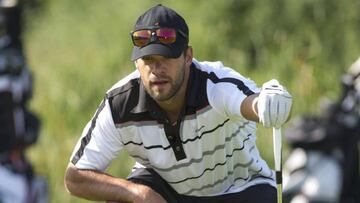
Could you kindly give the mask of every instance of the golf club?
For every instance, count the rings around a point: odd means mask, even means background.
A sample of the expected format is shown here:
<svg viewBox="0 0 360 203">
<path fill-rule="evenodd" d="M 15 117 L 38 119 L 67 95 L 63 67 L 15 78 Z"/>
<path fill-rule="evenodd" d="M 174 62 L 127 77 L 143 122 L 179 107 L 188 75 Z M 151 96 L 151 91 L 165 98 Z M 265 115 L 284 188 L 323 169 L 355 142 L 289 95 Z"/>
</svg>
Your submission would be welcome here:
<svg viewBox="0 0 360 203">
<path fill-rule="evenodd" d="M 278 203 L 282 203 L 282 169 L 281 165 L 282 159 L 282 145 L 281 132 L 281 128 L 275 128 L 274 126 L 273 131 L 273 141 L 274 149 L 273 147 L 274 153 L 275 168 L 276 174 L 277 193 L 277 195 Z"/>
</svg>

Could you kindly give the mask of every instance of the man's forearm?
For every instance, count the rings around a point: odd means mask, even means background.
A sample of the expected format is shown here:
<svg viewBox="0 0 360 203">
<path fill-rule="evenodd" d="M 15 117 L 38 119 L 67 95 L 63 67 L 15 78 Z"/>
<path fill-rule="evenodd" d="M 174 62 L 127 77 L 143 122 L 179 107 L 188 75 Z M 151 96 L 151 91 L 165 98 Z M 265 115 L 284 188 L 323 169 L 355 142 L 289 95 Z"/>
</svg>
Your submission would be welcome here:
<svg viewBox="0 0 360 203">
<path fill-rule="evenodd" d="M 102 201 L 110 200 L 119 201 L 132 202 L 134 198 L 135 190 L 134 186 L 135 184 L 123 179 L 116 178 L 106 174 L 99 172 L 91 170 L 81 170 L 77 169 L 73 164 L 69 164 L 65 176 L 65 185 L 69 192 L 73 195 L 87 199 L 91 200 Z"/>
<path fill-rule="evenodd" d="M 250 120 L 258 122 L 259 120 L 258 115 L 257 102 L 258 98 L 258 94 L 254 94 L 245 98 L 240 107 L 241 114 L 247 119 Z"/>
</svg>

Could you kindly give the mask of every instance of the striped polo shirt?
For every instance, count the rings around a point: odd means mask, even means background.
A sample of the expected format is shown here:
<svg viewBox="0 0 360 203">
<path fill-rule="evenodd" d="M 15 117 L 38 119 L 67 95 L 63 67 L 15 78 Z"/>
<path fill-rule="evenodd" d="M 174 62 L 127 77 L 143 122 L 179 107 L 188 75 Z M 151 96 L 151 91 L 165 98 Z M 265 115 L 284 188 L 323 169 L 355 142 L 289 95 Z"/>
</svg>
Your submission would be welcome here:
<svg viewBox="0 0 360 203">
<path fill-rule="evenodd" d="M 151 168 L 161 175 L 179 194 L 195 196 L 210 196 L 238 192 L 257 184 L 269 184 L 275 186 L 274 174 L 260 155 L 256 145 L 256 123 L 246 119 L 241 115 L 240 108 L 241 103 L 246 97 L 259 91 L 255 83 L 219 62 L 199 62 L 194 59 L 191 67 L 186 96 L 186 102 L 180 118 L 176 124 L 171 124 L 164 113 L 156 103 L 146 92 L 140 80 L 139 72 L 135 71 L 115 84 L 108 92 L 90 122 L 86 125 L 71 157 L 71 161 L 78 169 L 92 169 L 104 171 L 123 148 L 128 154 L 136 160 L 134 168 L 145 167 Z"/>
</svg>

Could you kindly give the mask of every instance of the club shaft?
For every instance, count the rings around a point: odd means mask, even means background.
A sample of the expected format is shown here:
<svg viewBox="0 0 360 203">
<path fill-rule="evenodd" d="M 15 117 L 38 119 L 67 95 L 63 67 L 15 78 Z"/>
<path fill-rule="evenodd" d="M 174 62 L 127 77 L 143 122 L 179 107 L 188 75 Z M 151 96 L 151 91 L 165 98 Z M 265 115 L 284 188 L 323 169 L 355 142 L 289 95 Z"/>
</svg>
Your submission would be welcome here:
<svg viewBox="0 0 360 203">
<path fill-rule="evenodd" d="M 277 203 L 282 203 L 282 184 L 277 184 Z"/>
</svg>

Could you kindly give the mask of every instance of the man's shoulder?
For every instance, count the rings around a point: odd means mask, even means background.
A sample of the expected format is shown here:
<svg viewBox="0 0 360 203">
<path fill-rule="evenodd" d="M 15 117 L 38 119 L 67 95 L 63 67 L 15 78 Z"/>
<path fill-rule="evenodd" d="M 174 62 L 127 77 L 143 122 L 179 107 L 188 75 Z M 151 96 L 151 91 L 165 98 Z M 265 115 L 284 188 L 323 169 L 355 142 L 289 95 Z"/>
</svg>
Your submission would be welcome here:
<svg viewBox="0 0 360 203">
<path fill-rule="evenodd" d="M 127 116 L 132 109 L 138 104 L 139 100 L 140 82 L 139 73 L 136 71 L 135 71 L 120 80 L 109 89 L 106 94 L 106 98 L 108 101 L 113 118 L 116 121 L 123 118 Z"/>
<path fill-rule="evenodd" d="M 193 62 L 196 66 L 198 68 L 204 70 L 208 69 L 213 70 L 224 68 L 224 66 L 222 62 L 220 61 L 198 61 L 198 60 L 194 58 L 193 61 Z"/>
<path fill-rule="evenodd" d="M 216 87 L 217 86 L 221 88 L 210 89 L 213 90 L 207 92 L 211 93 L 216 90 L 220 90 L 222 91 L 224 87 L 228 87 L 223 85 L 230 84 L 235 85 L 239 89 L 246 94 L 252 94 L 256 91 L 258 91 L 258 89 L 255 82 L 250 79 L 243 76 L 239 72 L 232 68 L 223 65 L 222 61 L 217 61 L 213 62 L 209 61 L 204 61 L 200 62 L 194 59 L 193 61 L 197 69 L 203 72 L 208 80 L 211 81 L 212 87 Z"/>
<path fill-rule="evenodd" d="M 232 68 L 226 66 L 220 61 L 198 61 L 195 59 L 192 61 L 196 68 L 204 73 L 209 77 L 214 74 L 218 76 L 219 77 L 234 77 L 234 72 L 237 76 L 238 75 L 240 74 Z"/>
<path fill-rule="evenodd" d="M 114 84 L 107 92 L 107 97 L 110 98 L 123 95 L 128 93 L 134 88 L 135 88 L 139 86 L 139 80 L 140 76 L 138 71 L 134 71 Z"/>
</svg>

